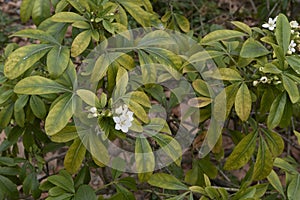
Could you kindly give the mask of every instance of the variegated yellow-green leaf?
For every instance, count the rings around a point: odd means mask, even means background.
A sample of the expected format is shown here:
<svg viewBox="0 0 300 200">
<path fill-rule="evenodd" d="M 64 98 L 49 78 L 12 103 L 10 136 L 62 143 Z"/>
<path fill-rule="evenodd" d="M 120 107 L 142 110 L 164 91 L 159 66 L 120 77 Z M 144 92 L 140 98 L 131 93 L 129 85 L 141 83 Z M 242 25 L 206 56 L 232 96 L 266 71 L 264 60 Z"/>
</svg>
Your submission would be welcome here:
<svg viewBox="0 0 300 200">
<path fill-rule="evenodd" d="M 269 130 L 263 130 L 263 132 L 265 135 L 265 139 L 270 150 L 273 155 L 273 157 L 277 157 L 278 156 L 283 152 L 284 148 L 284 142 L 281 136 L 277 133 L 273 131 Z"/>
<path fill-rule="evenodd" d="M 114 97 L 115 101 L 119 98 L 121 98 L 124 94 L 125 96 L 127 86 L 128 84 L 128 72 L 123 67 L 119 67 L 116 78 L 116 85 L 114 91 Z"/>
<path fill-rule="evenodd" d="M 23 127 L 24 127 L 25 123 L 25 113 L 23 108 L 19 110 L 18 111 L 14 110 L 14 118 L 18 126 Z"/>
<path fill-rule="evenodd" d="M 87 49 L 91 40 L 91 35 L 92 37 L 91 30 L 87 30 L 78 34 L 73 41 L 72 45 L 71 46 L 71 56 L 74 57 L 78 56 Z"/>
<path fill-rule="evenodd" d="M 34 5 L 32 9 L 32 18 L 35 25 L 39 25 L 41 22 L 49 17 L 50 17 L 50 11 L 51 7 L 50 5 L 50 1 L 38 0 L 34 0 Z"/>
<path fill-rule="evenodd" d="M 155 166 L 155 159 L 150 145 L 146 138 L 139 137 L 136 139 L 135 148 L 135 155 L 136 165 L 136 169 L 139 174 L 138 175 L 140 181 L 144 182 L 148 180 L 151 176 L 154 170 Z"/>
<path fill-rule="evenodd" d="M 19 77 L 22 74 L 28 69 L 32 66 L 50 50 L 53 46 L 54 45 L 46 44 L 33 44 L 31 45 L 25 46 L 20 48 L 16 50 L 12 53 L 10 54 L 5 63 L 4 69 L 4 73 L 7 78 L 12 79 Z"/>
<path fill-rule="evenodd" d="M 149 108 L 151 107 L 151 103 L 149 98 L 144 92 L 138 91 L 134 91 L 129 93 L 125 96 L 125 98 L 129 98 L 131 102 L 132 101 L 135 101 L 137 103 L 141 104 L 141 105 Z"/>
<path fill-rule="evenodd" d="M 50 79 L 45 78 L 40 76 L 32 76 L 23 79 L 15 85 L 14 92 L 20 94 L 27 94 L 36 95 L 47 94 L 56 93 L 67 92 L 71 92 L 69 89 L 62 85 Z"/>
<path fill-rule="evenodd" d="M 68 123 L 74 112 L 73 99 L 73 94 L 69 93 L 65 93 L 59 101 L 55 103 L 55 104 L 50 110 L 46 119 L 45 124 L 45 128 L 47 135 L 51 136 L 57 133 L 63 129 Z"/>
<path fill-rule="evenodd" d="M 13 114 L 14 109 L 14 105 L 12 104 L 10 104 L 1 109 L 0 114 L 0 128 L 4 128 L 7 127 L 10 121 Z"/>
<path fill-rule="evenodd" d="M 250 133 L 242 139 L 234 149 L 226 161 L 224 168 L 224 169 L 229 170 L 233 170 L 238 169 L 245 165 L 248 162 L 252 155 L 255 149 L 256 145 L 256 143 L 257 133 Z"/>
<path fill-rule="evenodd" d="M 286 102 L 286 92 L 281 93 L 283 94 L 278 95 L 274 101 L 273 102 L 271 106 L 267 121 L 267 125 L 269 129 L 273 129 L 274 128 L 280 123 L 282 116 L 283 115 Z"/>
<path fill-rule="evenodd" d="M 28 21 L 29 20 L 32 13 L 32 11 L 34 4 L 35 0 L 23 0 L 21 4 L 20 11 L 20 16 L 23 23 Z"/>
<path fill-rule="evenodd" d="M 283 73 L 282 75 L 282 79 L 283 85 L 287 92 L 289 96 L 292 103 L 296 103 L 299 99 L 300 98 L 299 91 L 297 84 L 290 78 L 289 77 L 284 75 Z"/>
<path fill-rule="evenodd" d="M 66 127 L 61 130 L 61 131 L 56 134 L 52 136 L 51 135 L 51 139 L 53 142 L 62 143 L 68 142 L 77 138 L 78 136 L 77 130 L 75 126 L 66 126 Z"/>
<path fill-rule="evenodd" d="M 252 105 L 251 95 L 249 90 L 246 84 L 244 82 L 240 87 L 236 95 L 235 102 L 235 109 L 237 114 L 242 121 L 246 121 L 248 118 L 250 114 Z"/>
<path fill-rule="evenodd" d="M 239 81 L 243 80 L 243 79 L 239 73 L 239 72 L 233 69 L 229 68 L 221 68 L 215 71 L 208 71 L 203 74 L 207 77 L 208 77 L 220 80 L 233 81 Z"/>
<path fill-rule="evenodd" d="M 247 35 L 243 33 L 238 31 L 232 30 L 217 30 L 208 34 L 201 40 L 201 44 L 205 45 L 213 43 L 218 41 L 230 39 L 235 38 L 240 38 L 244 36 L 246 36 Z"/>
<path fill-rule="evenodd" d="M 94 107 L 98 105 L 99 104 L 99 100 L 95 93 L 92 92 L 92 91 L 84 89 L 80 89 L 76 91 L 76 94 L 86 103 L 91 106 L 95 106 Z"/>
<path fill-rule="evenodd" d="M 47 113 L 46 106 L 45 107 L 45 103 L 40 97 L 33 95 L 35 96 L 31 96 L 30 101 L 30 107 L 33 113 L 36 117 L 40 119 L 44 119 Z"/>
<path fill-rule="evenodd" d="M 139 42 L 137 46 L 139 47 L 143 47 L 154 46 L 166 44 L 173 44 L 174 42 L 171 38 L 171 36 L 165 31 L 159 30 L 154 31 L 150 32 L 143 37 Z"/>
<path fill-rule="evenodd" d="M 283 53 L 286 54 L 288 47 L 290 43 L 291 31 L 291 27 L 288 20 L 286 16 L 282 14 L 279 14 L 276 21 L 276 25 L 275 34 L 278 45 L 283 49 Z"/>
<path fill-rule="evenodd" d="M 193 87 L 196 91 L 197 92 L 203 96 L 207 97 L 211 97 L 210 90 L 208 84 L 208 83 L 201 79 L 195 79 L 197 80 L 193 81 L 192 86 L 193 84 Z"/>
<path fill-rule="evenodd" d="M 281 74 L 282 72 L 277 66 L 272 63 L 268 63 L 262 68 L 262 72 L 267 73 L 277 74 Z"/>
<path fill-rule="evenodd" d="M 267 48 L 257 41 L 252 38 L 250 38 L 246 40 L 243 45 L 240 54 L 240 56 L 246 58 L 253 58 L 262 56 L 266 55 L 270 53 L 267 49 Z"/>
<path fill-rule="evenodd" d="M 185 16 L 175 13 L 174 15 L 177 23 L 181 30 L 185 32 L 188 32 L 190 29 L 190 24 L 188 20 Z"/>
<path fill-rule="evenodd" d="M 70 52 L 68 48 L 64 46 L 54 46 L 50 51 L 47 56 L 47 67 L 50 74 L 50 76 L 54 77 L 55 78 L 59 77 L 66 69 L 70 60 Z"/>
<path fill-rule="evenodd" d="M 287 196 L 289 200 L 296 200 L 300 199 L 300 176 L 298 173 L 292 180 L 288 186 L 287 191 Z"/>
<path fill-rule="evenodd" d="M 231 23 L 241 30 L 245 32 L 249 35 L 252 35 L 252 29 L 246 24 L 242 22 L 238 21 L 231 21 Z"/>
<path fill-rule="evenodd" d="M 5 103 L 8 99 L 10 99 L 13 94 L 15 94 L 12 92 L 14 91 L 10 89 L 8 90 L 4 89 L 6 88 L 1 87 L 0 92 L 1 92 L 0 101 L 0 105 Z"/>
<path fill-rule="evenodd" d="M 131 111 L 135 113 L 133 114 L 138 117 L 137 118 L 141 120 L 142 122 L 147 123 L 149 122 L 149 118 L 146 112 L 142 106 L 134 101 L 130 101 L 128 106 Z"/>
<path fill-rule="evenodd" d="M 73 23 L 79 21 L 87 21 L 87 19 L 86 19 L 82 16 L 76 13 L 72 12 L 61 12 L 57 13 L 51 17 L 52 20 L 56 22 L 71 23 Z"/>
<path fill-rule="evenodd" d="M 178 179 L 171 175 L 163 173 L 155 173 L 157 174 L 153 174 L 149 180 L 148 183 L 153 186 L 165 189 L 174 190 L 188 190 L 189 188 L 184 184 L 178 180 Z"/>
<path fill-rule="evenodd" d="M 273 169 L 267 177 L 268 180 L 271 185 L 283 196 L 285 196 L 281 182 L 278 176 L 274 170 Z"/>
<path fill-rule="evenodd" d="M 212 100 L 211 98 L 205 97 L 196 97 L 194 98 L 193 98 L 188 101 L 188 105 L 193 107 L 197 107 L 199 108 L 204 107 L 210 104 L 211 104 Z"/>
<path fill-rule="evenodd" d="M 253 177 L 252 175 L 253 180 L 261 180 L 265 178 L 269 175 L 272 170 L 273 166 L 273 160 L 272 155 L 266 143 L 262 137 L 260 137 L 260 141 L 258 151 L 258 153 L 256 157 L 256 161 L 254 166 Z"/>
<path fill-rule="evenodd" d="M 69 173 L 74 174 L 78 171 L 80 167 L 85 156 L 86 150 L 85 146 L 84 145 L 79 138 L 76 138 L 68 150 L 66 155 L 64 159 L 64 166 Z"/>
<path fill-rule="evenodd" d="M 182 149 L 179 143 L 173 137 L 163 134 L 158 133 L 151 137 L 158 143 L 158 144 L 165 153 L 179 166 L 181 165 L 181 161 Z M 160 156 L 160 153 L 157 155 Z M 163 154 L 161 154 L 162 156 L 163 158 Z"/>
<path fill-rule="evenodd" d="M 42 42 L 47 42 L 52 43 L 57 45 L 61 45 L 59 43 L 53 36 L 46 32 L 42 30 L 36 29 L 24 29 L 26 30 L 21 30 L 13 34 L 12 36 L 23 37 L 35 39 L 40 40 Z"/>
</svg>

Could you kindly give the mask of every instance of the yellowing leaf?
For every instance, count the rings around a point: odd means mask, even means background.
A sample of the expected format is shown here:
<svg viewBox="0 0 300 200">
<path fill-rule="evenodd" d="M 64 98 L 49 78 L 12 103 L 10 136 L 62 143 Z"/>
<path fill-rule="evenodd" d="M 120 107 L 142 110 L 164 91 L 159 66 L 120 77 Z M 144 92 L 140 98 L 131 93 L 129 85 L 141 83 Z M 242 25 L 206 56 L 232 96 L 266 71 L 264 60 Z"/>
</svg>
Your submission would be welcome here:
<svg viewBox="0 0 300 200">
<path fill-rule="evenodd" d="M 190 29 L 190 24 L 188 20 L 185 16 L 178 14 L 175 13 L 174 15 L 177 23 L 181 30 L 185 32 L 188 32 Z"/>
<path fill-rule="evenodd" d="M 287 196 L 289 200 L 296 200 L 300 199 L 300 176 L 298 173 L 292 180 L 288 186 L 287 191 Z"/>
<path fill-rule="evenodd" d="M 193 98 L 188 101 L 188 105 L 193 107 L 197 107 L 199 108 L 207 106 L 207 105 L 211 104 L 212 100 L 211 98 L 203 97 L 196 97 L 194 98 Z"/>
<path fill-rule="evenodd" d="M 89 45 L 89 44 L 91 40 L 91 32 L 89 29 L 78 34 L 73 41 L 72 45 L 71 46 L 71 56 L 74 57 L 78 56 L 83 52 L 84 52 Z"/>
<path fill-rule="evenodd" d="M 249 90 L 246 84 L 244 82 L 240 87 L 236 95 L 235 102 L 235 109 L 237 114 L 242 121 L 246 121 L 248 118 L 250 114 L 252 105 L 251 95 Z"/>
<path fill-rule="evenodd" d="M 283 186 L 282 188 L 281 182 L 278 176 L 274 170 L 273 169 L 267 177 L 268 180 L 271 185 L 283 196 L 286 196 L 284 195 Z"/>
<path fill-rule="evenodd" d="M 181 183 L 178 179 L 171 175 L 163 173 L 155 173 L 157 174 L 153 174 L 149 180 L 148 183 L 153 186 L 158 187 L 165 189 L 174 190 L 187 190 L 189 189 L 185 184 Z"/>
<path fill-rule="evenodd" d="M 58 13 L 57 13 L 51 17 L 52 20 L 56 22 L 71 23 L 73 23 L 79 21 L 86 21 L 86 19 L 82 16 L 76 13 L 72 12 L 60 12 Z"/>
<path fill-rule="evenodd" d="M 286 102 L 286 94 L 284 91 L 282 94 L 278 95 L 274 101 L 273 102 L 271 106 L 269 115 L 267 121 L 267 125 L 269 129 L 273 129 L 274 128 L 280 123 L 282 116 L 283 115 Z"/>
<path fill-rule="evenodd" d="M 297 85 L 292 79 L 287 76 L 286 77 L 283 73 L 282 75 L 282 79 L 283 85 L 287 92 L 289 96 L 292 103 L 297 103 L 295 102 L 299 101 L 300 96 L 299 94 L 299 90 Z"/>
<path fill-rule="evenodd" d="M 51 135 L 51 139 L 53 142 L 62 143 L 68 142 L 77 138 L 78 136 L 77 130 L 75 126 L 66 126 L 66 127 L 61 130 L 61 131 L 56 134 L 52 136 Z"/>
<path fill-rule="evenodd" d="M 208 34 L 202 39 L 200 43 L 204 45 L 210 44 L 218 41 L 231 39 L 234 38 L 240 38 L 244 36 L 246 36 L 247 35 L 243 33 L 238 31 L 232 30 L 217 30 Z"/>
<path fill-rule="evenodd" d="M 267 48 L 257 41 L 252 38 L 250 38 L 246 40 L 243 45 L 240 54 L 240 56 L 246 58 L 253 58 L 262 56 L 266 55 L 270 53 L 267 49 Z"/>
<path fill-rule="evenodd" d="M 273 155 L 273 157 L 277 157 L 278 156 L 283 152 L 284 148 L 284 142 L 281 136 L 277 133 L 273 131 L 269 130 L 263 130 L 263 132 L 265 135 L 265 139 L 271 152 Z"/>
<path fill-rule="evenodd" d="M 68 48 L 63 46 L 54 46 L 50 51 L 47 56 L 47 67 L 49 72 L 52 77 L 56 78 L 60 76 L 65 71 L 68 66 L 68 65 L 70 58 L 70 52 Z"/>
<path fill-rule="evenodd" d="M 64 159 L 64 166 L 69 173 L 74 174 L 78 171 L 80 167 L 85 156 L 86 150 L 85 146 L 83 144 L 79 138 L 78 138 L 74 140 L 74 141 L 67 152 L 67 153 Z"/>
<path fill-rule="evenodd" d="M 80 89 L 76 91 L 77 95 L 86 103 L 91 106 L 95 106 L 94 107 L 98 105 L 99 104 L 99 100 L 95 93 L 91 92 L 93 91 L 82 89 Z"/>
<path fill-rule="evenodd" d="M 257 133 L 250 133 L 241 140 L 230 155 L 226 161 L 224 168 L 224 169 L 229 170 L 233 170 L 238 169 L 245 165 L 248 162 L 252 155 L 255 149 L 256 145 L 256 141 Z"/>
</svg>

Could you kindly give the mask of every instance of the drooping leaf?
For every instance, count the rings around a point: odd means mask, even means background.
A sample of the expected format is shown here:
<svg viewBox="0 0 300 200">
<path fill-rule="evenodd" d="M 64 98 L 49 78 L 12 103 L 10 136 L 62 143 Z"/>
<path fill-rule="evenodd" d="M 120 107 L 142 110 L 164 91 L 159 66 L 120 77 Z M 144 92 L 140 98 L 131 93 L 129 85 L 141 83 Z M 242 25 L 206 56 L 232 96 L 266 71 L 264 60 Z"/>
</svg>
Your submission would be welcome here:
<svg viewBox="0 0 300 200">
<path fill-rule="evenodd" d="M 269 129 L 273 129 L 274 128 L 280 123 L 282 116 L 283 115 L 286 102 L 286 94 L 284 91 L 282 94 L 278 95 L 274 101 L 273 102 L 271 106 L 269 115 L 267 120 L 267 124 Z"/>
<path fill-rule="evenodd" d="M 5 63 L 4 69 L 4 73 L 7 78 L 12 79 L 19 77 L 22 74 L 44 56 L 53 46 L 54 45 L 48 44 L 33 44 L 19 48 L 12 53 L 10 54 Z"/>
<path fill-rule="evenodd" d="M 158 187 L 165 189 L 174 190 L 188 190 L 188 187 L 184 184 L 178 180 L 178 179 L 171 175 L 163 173 L 155 173 L 157 174 L 153 174 L 149 180 L 148 183 L 153 186 Z"/>
<path fill-rule="evenodd" d="M 244 36 L 246 36 L 247 35 L 243 33 L 238 31 L 232 30 L 217 30 L 208 34 L 201 40 L 201 44 L 206 45 L 219 41 L 227 40 L 229 39 L 236 38 L 240 38 Z"/>
<path fill-rule="evenodd" d="M 75 174 L 79 169 L 85 156 L 86 150 L 85 146 L 83 144 L 79 138 L 78 138 L 74 140 L 74 141 L 67 152 L 67 153 L 64 159 L 64 165 L 67 171 L 72 174 Z"/>
<path fill-rule="evenodd" d="M 239 89 L 236 95 L 235 102 L 235 109 L 237 114 L 242 121 L 246 121 L 248 118 L 250 114 L 252 105 L 251 95 L 249 90 L 246 84 L 244 83 L 243 82 Z"/>
<path fill-rule="evenodd" d="M 70 92 L 70 90 L 64 86 L 50 79 L 45 78 L 40 76 L 30 76 L 32 77 L 27 77 L 18 82 L 15 87 L 14 90 L 15 93 L 22 94 L 39 95 L 46 94 L 59 93 L 66 92 Z"/>
<path fill-rule="evenodd" d="M 282 79 L 283 85 L 287 92 L 289 96 L 292 103 L 296 103 L 299 99 L 300 98 L 299 91 L 297 84 L 290 78 L 287 76 L 283 74 L 282 75 Z"/>
<path fill-rule="evenodd" d="M 139 137 L 136 139 L 135 148 L 135 155 L 136 165 L 136 169 L 139 174 L 138 175 L 140 181 L 144 182 L 148 180 L 151 176 L 154 170 L 155 166 L 155 159 L 150 145 L 146 138 Z"/>
<path fill-rule="evenodd" d="M 52 77 L 56 78 L 60 76 L 66 69 L 70 60 L 70 52 L 68 48 L 64 46 L 59 46 L 56 46 L 51 49 L 47 56 L 47 67 L 49 72 L 51 76 Z"/>
<path fill-rule="evenodd" d="M 256 145 L 257 132 L 254 133 L 251 133 L 244 137 L 238 144 L 228 158 L 223 169 L 230 170 L 238 169 L 243 166 L 248 162 L 252 155 L 255 149 Z"/>
<path fill-rule="evenodd" d="M 290 43 L 291 31 L 291 27 L 289 22 L 286 16 L 282 14 L 279 14 L 276 21 L 276 27 L 275 32 L 276 40 L 279 46 L 283 49 L 283 53 L 286 54 L 288 47 Z"/>
<path fill-rule="evenodd" d="M 271 172 L 273 167 L 273 164 L 272 159 L 273 161 L 272 155 L 266 143 L 262 137 L 260 137 L 260 141 L 257 155 L 256 160 L 254 167 L 253 176 L 252 175 L 253 180 L 261 180 L 267 177 Z"/>
<path fill-rule="evenodd" d="M 55 104 L 50 110 L 46 119 L 45 124 L 45 128 L 47 135 L 51 136 L 57 133 L 63 129 L 68 123 L 74 112 L 73 98 L 73 94 L 67 93 L 62 96 L 62 97 L 59 101 L 55 103 Z"/>
<path fill-rule="evenodd" d="M 283 152 L 284 148 L 284 142 L 281 136 L 277 133 L 273 131 L 269 130 L 264 130 L 263 132 L 265 135 L 265 139 L 271 152 L 273 155 L 273 157 L 277 157 L 278 156 Z"/>
<path fill-rule="evenodd" d="M 266 55 L 270 53 L 267 49 L 267 48 L 257 41 L 252 38 L 250 38 L 246 40 L 243 45 L 240 54 L 240 56 L 246 58 L 254 58 Z"/>
</svg>

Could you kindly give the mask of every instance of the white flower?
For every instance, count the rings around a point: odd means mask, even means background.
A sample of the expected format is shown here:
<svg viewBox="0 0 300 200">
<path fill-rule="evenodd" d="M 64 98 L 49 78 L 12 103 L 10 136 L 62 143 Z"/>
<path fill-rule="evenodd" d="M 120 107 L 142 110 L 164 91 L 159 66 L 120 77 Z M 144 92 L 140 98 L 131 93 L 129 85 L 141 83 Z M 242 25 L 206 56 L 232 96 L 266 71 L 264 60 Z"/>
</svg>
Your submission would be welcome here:
<svg viewBox="0 0 300 200">
<path fill-rule="evenodd" d="M 295 47 L 298 45 L 293 41 L 295 40 L 291 40 L 291 41 L 288 47 L 288 52 L 286 53 L 291 54 L 293 53 L 297 50 L 293 47 Z"/>
<path fill-rule="evenodd" d="M 96 107 L 92 107 L 88 110 L 92 113 L 96 113 L 97 112 L 97 108 Z"/>
<path fill-rule="evenodd" d="M 98 113 L 89 113 L 87 117 L 90 118 L 94 118 L 98 117 Z"/>
<path fill-rule="evenodd" d="M 267 28 L 271 31 L 273 31 L 275 29 L 276 25 L 277 15 L 274 19 L 270 18 L 269 17 L 268 23 L 263 24 L 262 26 L 263 28 Z"/>
<path fill-rule="evenodd" d="M 296 21 L 291 21 L 290 24 L 291 28 L 298 28 L 299 26 L 298 22 Z"/>
<path fill-rule="evenodd" d="M 253 86 L 257 86 L 258 83 L 260 83 L 256 80 L 254 81 L 253 82 Z"/>
<path fill-rule="evenodd" d="M 269 82 L 268 81 L 268 78 L 266 76 L 262 76 L 260 79 L 260 82 L 265 83 Z"/>
<path fill-rule="evenodd" d="M 132 121 L 134 120 L 133 115 L 134 114 L 133 112 L 128 110 L 128 106 L 126 105 L 125 105 L 118 107 L 115 111 L 115 113 L 119 116 L 114 116 L 113 119 L 116 124 L 115 123 L 115 128 L 116 130 L 120 130 L 125 133 L 127 133 L 129 129 L 132 125 Z"/>
</svg>

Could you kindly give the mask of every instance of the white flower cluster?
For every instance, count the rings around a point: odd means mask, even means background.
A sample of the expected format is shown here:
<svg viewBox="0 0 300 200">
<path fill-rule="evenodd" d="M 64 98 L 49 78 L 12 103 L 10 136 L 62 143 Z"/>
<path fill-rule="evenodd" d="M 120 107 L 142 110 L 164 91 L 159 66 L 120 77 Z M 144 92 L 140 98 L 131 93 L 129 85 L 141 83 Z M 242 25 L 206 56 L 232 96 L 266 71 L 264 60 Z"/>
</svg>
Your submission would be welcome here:
<svg viewBox="0 0 300 200">
<path fill-rule="evenodd" d="M 99 116 L 99 115 L 98 111 L 96 107 L 92 107 L 88 109 L 89 113 L 87 117 L 90 118 L 95 118 Z"/>
<path fill-rule="evenodd" d="M 114 116 L 113 119 L 116 124 L 115 123 L 115 128 L 116 130 L 120 130 L 125 133 L 127 133 L 130 127 L 132 126 L 133 116 L 134 113 L 132 111 L 128 110 L 128 106 L 126 105 L 122 105 L 124 106 L 120 106 L 115 110 L 115 114 L 118 116 Z"/>
<path fill-rule="evenodd" d="M 268 23 L 263 24 L 262 27 L 265 28 L 270 29 L 268 30 L 273 31 L 276 27 L 277 15 L 274 19 L 270 18 L 269 17 Z M 299 29 L 300 27 L 298 22 L 294 20 L 289 22 L 292 29 L 291 32 L 294 36 L 294 37 L 298 38 L 300 34 L 296 29 Z M 296 48 L 297 44 L 294 39 L 292 39 L 289 44 L 287 54 L 291 55 L 292 54 L 296 52 Z"/>
<path fill-rule="evenodd" d="M 266 84 L 267 82 L 268 84 L 273 83 L 275 85 L 280 84 L 281 82 L 277 76 L 276 76 L 269 78 L 265 76 L 263 76 L 258 80 L 253 81 L 253 86 L 256 86 L 260 83 Z"/>
</svg>

